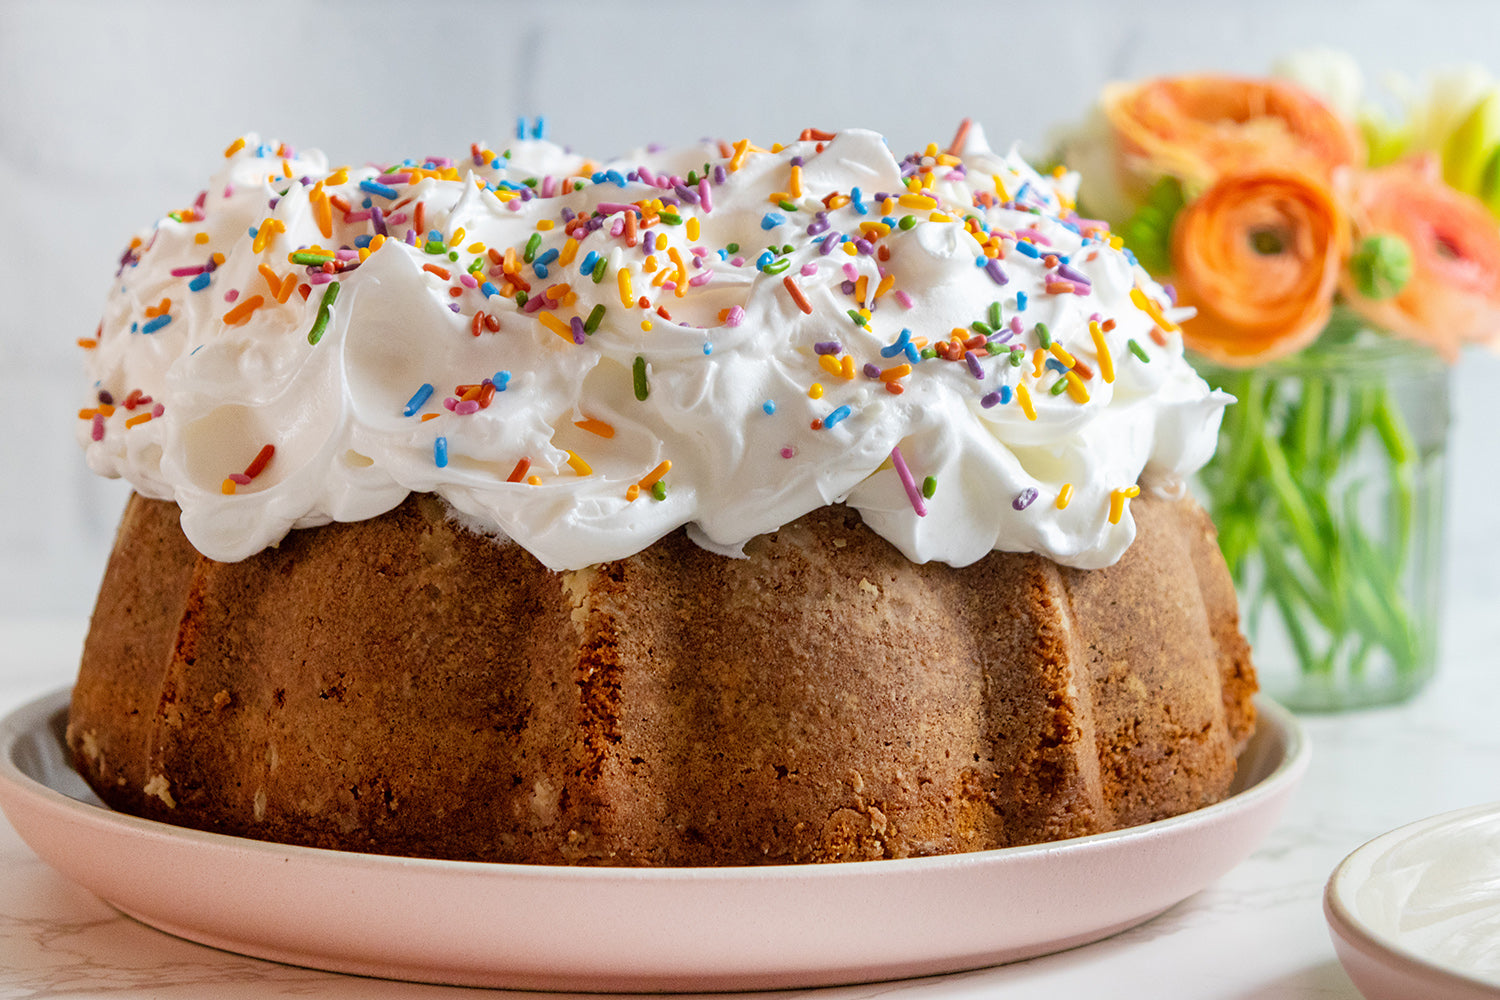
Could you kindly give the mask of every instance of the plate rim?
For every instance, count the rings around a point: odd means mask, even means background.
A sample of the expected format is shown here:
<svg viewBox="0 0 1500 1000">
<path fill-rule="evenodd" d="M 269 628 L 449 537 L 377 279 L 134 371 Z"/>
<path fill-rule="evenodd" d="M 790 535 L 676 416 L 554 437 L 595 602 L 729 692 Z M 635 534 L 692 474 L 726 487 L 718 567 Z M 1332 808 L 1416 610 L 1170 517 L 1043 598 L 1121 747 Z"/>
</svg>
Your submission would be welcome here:
<svg viewBox="0 0 1500 1000">
<path fill-rule="evenodd" d="M 1380 932 L 1359 916 L 1349 899 L 1358 885 L 1351 885 L 1355 878 L 1353 868 L 1371 855 L 1382 853 L 1394 842 L 1426 832 L 1426 828 L 1441 827 L 1479 813 L 1500 813 L 1500 800 L 1450 810 L 1407 823 L 1369 839 L 1345 856 L 1331 872 L 1323 892 L 1323 910 L 1332 934 L 1363 953 L 1367 959 L 1374 959 L 1408 974 L 1414 968 L 1424 977 L 1435 979 L 1451 988 L 1456 988 L 1487 997 L 1500 998 L 1500 984 L 1476 977 L 1455 966 L 1442 963 L 1403 944 L 1400 940 Z"/>
<path fill-rule="evenodd" d="M 638 893 L 686 912 L 703 908 L 705 895 L 736 894 L 736 906 L 765 909 L 782 896 L 805 903 L 810 892 L 822 900 L 813 910 L 829 911 L 878 884 L 872 908 L 889 910 L 898 897 L 975 887 L 990 892 L 1057 876 L 1059 884 L 1078 885 L 1079 872 L 1118 860 L 1114 852 L 1134 850 L 1137 863 L 1151 864 L 1182 841 L 1216 837 L 1224 848 L 1204 851 L 1191 872 L 1141 897 L 1108 897 L 1086 918 L 1064 912 L 1057 902 L 1042 906 L 1039 926 L 997 923 L 977 940 L 970 926 L 956 931 L 951 916 L 937 922 L 957 937 L 933 948 L 931 927 L 918 934 L 896 957 L 884 953 L 855 968 L 850 932 L 820 932 L 828 950 L 810 958 L 805 944 L 775 970 L 750 972 L 738 953 L 723 972 L 690 951 L 695 933 L 674 916 L 652 921 L 652 932 L 671 938 L 656 951 L 692 966 L 681 971 L 653 953 L 628 974 L 604 974 L 595 958 L 561 972 L 516 972 L 508 951 L 453 970 L 393 957 L 348 956 L 320 947 L 288 948 L 247 920 L 224 932 L 204 923 L 191 892 L 165 901 L 139 892 L 114 899 L 105 880 L 90 882 L 24 838 L 53 868 L 119 910 L 159 930 L 235 953 L 331 971 L 455 985 L 594 992 L 667 992 L 802 988 L 936 975 L 1016 961 L 1086 944 L 1138 925 L 1207 887 L 1249 857 L 1278 822 L 1309 761 L 1310 746 L 1297 718 L 1268 698 L 1257 696 L 1263 746 L 1254 764 L 1259 778 L 1218 804 L 1153 823 L 1064 841 L 963 854 L 833 864 L 691 868 L 578 868 L 412 858 L 336 851 L 241 838 L 142 819 L 76 798 L 22 771 L 15 757 L 23 742 L 41 737 L 67 761 L 66 748 L 57 743 L 56 721 L 68 700 L 67 688 L 42 696 L 0 718 L 0 806 L 10 815 L 13 796 L 31 798 L 23 808 L 94 834 L 151 838 L 139 846 L 250 867 L 289 862 L 319 887 L 332 877 L 423 883 L 481 876 L 462 890 L 467 904 L 513 921 L 516 894 L 558 893 L 564 910 L 582 895 Z M 1104 878 L 1102 891 L 1120 891 L 1121 875 Z M 365 891 L 374 898 L 390 896 L 385 884 Z M 315 912 L 325 901 L 312 898 L 301 910 Z M 1014 896 L 991 915 L 1017 909 Z M 926 941 L 932 956 L 915 948 Z M 802 927 L 807 916 L 787 922 Z"/>
</svg>

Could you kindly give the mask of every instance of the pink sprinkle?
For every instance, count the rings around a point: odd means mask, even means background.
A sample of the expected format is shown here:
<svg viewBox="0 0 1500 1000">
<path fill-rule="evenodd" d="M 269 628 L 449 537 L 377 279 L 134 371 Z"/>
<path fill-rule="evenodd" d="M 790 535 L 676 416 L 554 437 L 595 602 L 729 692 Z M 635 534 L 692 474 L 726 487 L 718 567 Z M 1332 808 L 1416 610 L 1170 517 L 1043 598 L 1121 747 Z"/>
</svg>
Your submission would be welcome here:
<svg viewBox="0 0 1500 1000">
<path fill-rule="evenodd" d="M 698 187 L 699 198 L 701 207 L 705 213 L 712 212 L 712 207 L 709 184 L 707 177 L 700 180 Z"/>
<path fill-rule="evenodd" d="M 637 174 L 643 182 L 649 185 L 657 185 L 656 179 L 648 167 L 643 165 L 637 168 Z"/>
<path fill-rule="evenodd" d="M 227 291 L 224 296 L 224 301 L 231 303 L 237 299 L 240 293 L 238 289 L 234 289 L 232 288 Z"/>
<path fill-rule="evenodd" d="M 1020 319 L 1019 315 L 1013 315 L 1010 324 L 1010 328 L 1013 334 L 1020 335 L 1023 331 L 1023 325 Z"/>
<path fill-rule="evenodd" d="M 105 424 L 103 414 L 95 414 L 92 420 L 91 437 L 93 441 L 99 441 L 103 439 L 105 434 Z"/>
<path fill-rule="evenodd" d="M 226 184 L 223 193 L 223 198 L 227 199 L 232 197 L 234 193 L 233 185 L 230 184 Z"/>
<path fill-rule="evenodd" d="M 913 308 L 914 302 L 908 293 L 903 290 L 896 290 L 894 293 L 896 299 L 904 308 L 909 309 Z"/>
<path fill-rule="evenodd" d="M 785 459 L 789 459 L 795 456 L 796 453 L 795 448 L 789 446 L 781 448 L 780 452 L 781 456 Z"/>
<path fill-rule="evenodd" d="M 858 271 L 852 263 L 845 263 L 843 266 L 843 271 L 848 280 L 852 281 L 856 281 L 859 276 Z"/>
<path fill-rule="evenodd" d="M 612 237 L 618 237 L 623 234 L 625 225 L 623 217 L 615 220 L 610 229 L 609 235 Z"/>
<path fill-rule="evenodd" d="M 714 276 L 714 272 L 710 271 L 704 271 L 690 278 L 688 283 L 690 287 L 699 287 L 711 281 Z"/>
<path fill-rule="evenodd" d="M 164 405 L 158 402 L 151 411 L 153 418 L 160 418 L 164 413 Z"/>
<path fill-rule="evenodd" d="M 443 406 L 450 411 L 455 411 L 459 401 L 454 397 L 446 397 L 443 402 Z"/>
<path fill-rule="evenodd" d="M 385 221 L 388 226 L 393 225 L 399 225 L 405 223 L 409 217 L 405 211 L 401 211 L 386 216 Z"/>
<path fill-rule="evenodd" d="M 807 263 L 802 266 L 800 273 L 804 276 L 811 276 L 817 274 L 817 266 L 811 263 Z"/>
<path fill-rule="evenodd" d="M 477 412 L 480 408 L 480 403 L 476 400 L 465 400 L 457 403 L 454 408 L 454 412 L 459 415 L 468 415 Z"/>
<path fill-rule="evenodd" d="M 1102 322 L 1103 318 L 1101 313 L 1095 312 L 1090 314 L 1089 321 L 1092 322 Z"/>
<path fill-rule="evenodd" d="M 541 185 L 541 196 L 551 198 L 555 192 L 555 183 L 554 179 L 550 174 L 543 178 Z"/>
<path fill-rule="evenodd" d="M 353 260 L 358 258 L 358 251 L 351 248 L 342 247 L 335 251 L 335 256 L 341 260 Z"/>
<path fill-rule="evenodd" d="M 735 305 L 730 308 L 726 318 L 726 325 L 730 327 L 737 327 L 743 320 L 745 316 L 745 310 L 739 305 Z"/>
<path fill-rule="evenodd" d="M 1033 243 L 1043 245 L 1050 246 L 1051 242 L 1044 234 L 1033 228 L 1023 228 L 1015 231 L 1016 237 L 1025 237 Z"/>
<path fill-rule="evenodd" d="M 362 209 L 345 213 L 344 220 L 347 223 L 359 222 L 369 220 L 372 216 L 371 211 Z"/>
<path fill-rule="evenodd" d="M 746 260 L 741 256 L 736 256 L 730 259 L 730 264 L 735 267 L 742 267 Z"/>
<path fill-rule="evenodd" d="M 510 200 L 505 203 L 506 209 L 513 212 L 519 212 L 522 206 L 522 199 L 517 197 Z"/>
<path fill-rule="evenodd" d="M 668 291 L 675 291 L 677 286 L 676 282 L 669 280 L 662 282 L 660 287 Z"/>
<path fill-rule="evenodd" d="M 471 274 L 465 273 L 461 273 L 459 276 L 460 283 L 469 288 L 477 288 L 479 283 Z"/>
<path fill-rule="evenodd" d="M 389 185 L 398 183 L 403 184 L 408 183 L 411 179 L 411 172 L 399 172 L 384 174 L 377 177 L 378 183 Z"/>
<path fill-rule="evenodd" d="M 231 473 L 226 477 L 237 485 L 243 486 L 249 484 L 253 481 L 252 477 L 241 472 Z"/>
<path fill-rule="evenodd" d="M 917 515 L 925 518 L 927 511 L 921 493 L 900 451 L 899 446 L 895 446 L 891 453 L 893 464 L 900 480 Z"/>
<path fill-rule="evenodd" d="M 334 276 L 326 272 L 319 270 L 309 275 L 308 279 L 309 285 L 319 285 L 333 281 Z"/>
</svg>

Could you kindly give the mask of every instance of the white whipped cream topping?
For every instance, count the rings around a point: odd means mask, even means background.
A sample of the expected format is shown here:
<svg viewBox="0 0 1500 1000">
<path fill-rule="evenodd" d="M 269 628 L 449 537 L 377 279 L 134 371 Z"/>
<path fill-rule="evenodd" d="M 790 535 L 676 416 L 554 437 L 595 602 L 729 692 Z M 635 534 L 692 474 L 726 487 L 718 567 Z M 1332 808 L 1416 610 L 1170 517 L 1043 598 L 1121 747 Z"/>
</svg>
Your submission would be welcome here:
<svg viewBox="0 0 1500 1000">
<path fill-rule="evenodd" d="M 193 206 L 160 221 L 125 256 L 88 361 L 94 386 L 78 425 L 91 469 L 180 504 L 185 534 L 209 558 L 236 561 L 277 542 L 292 528 L 378 516 L 415 490 L 439 493 L 473 525 L 513 539 L 554 570 L 625 557 L 684 524 L 702 546 L 734 555 L 746 541 L 830 502 L 844 501 L 913 560 L 969 564 L 992 550 L 1033 551 L 1082 569 L 1112 564 L 1134 539 L 1127 488 L 1173 488 L 1211 456 L 1224 403 L 1185 363 L 1166 294 L 1099 230 L 1067 210 L 1077 176 L 1041 177 L 1014 155 L 995 155 L 973 127 L 958 157 L 930 149 L 898 163 L 878 134 L 853 130 L 771 151 L 713 143 L 595 163 L 537 139 L 459 159 L 330 170 L 322 155 L 243 142 Z M 958 330 L 971 346 L 911 363 L 902 344 L 936 346 Z M 503 385 L 482 408 L 444 402 L 488 378 Z M 289 258 L 307 247 L 339 252 L 336 274 Z M 517 306 L 516 289 L 554 294 L 539 311 Z M 1054 364 L 1035 372 L 1041 340 L 1063 347 Z M 1053 393 L 1067 363 L 1077 363 L 1073 390 Z M 243 475 L 267 444 L 275 454 L 252 479 Z M 434 391 L 413 413 L 404 412 L 424 383 Z M 1132 288 L 1143 290 L 1155 319 L 1131 300 Z M 654 494 L 649 477 L 669 460 Z"/>
</svg>

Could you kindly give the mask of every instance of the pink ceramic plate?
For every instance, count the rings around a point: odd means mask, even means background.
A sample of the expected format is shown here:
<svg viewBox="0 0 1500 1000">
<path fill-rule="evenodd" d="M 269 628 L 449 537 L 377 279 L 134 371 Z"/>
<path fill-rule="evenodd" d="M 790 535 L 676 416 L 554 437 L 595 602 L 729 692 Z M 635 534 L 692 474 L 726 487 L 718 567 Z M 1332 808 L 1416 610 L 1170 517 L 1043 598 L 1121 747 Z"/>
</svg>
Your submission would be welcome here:
<svg viewBox="0 0 1500 1000">
<path fill-rule="evenodd" d="M 1336 868 L 1327 885 L 1323 902 L 1337 954 L 1353 981 L 1368 1000 L 1500 1000 L 1500 950 L 1495 946 L 1500 929 L 1500 802 L 1438 815 L 1385 834 L 1355 850 Z"/>
<path fill-rule="evenodd" d="M 50 864 L 119 909 L 152 926 L 187 939 L 253 956 L 328 970 L 447 984 L 572 991 L 690 991 L 793 988 L 930 975 L 1000 964 L 1084 944 L 1136 925 L 1201 889 L 1247 856 L 1273 826 L 1308 761 L 1307 745 L 1294 718 L 1273 702 L 1258 700 L 1261 724 L 1242 759 L 1236 795 L 1204 810 L 1128 830 L 1050 844 L 942 857 L 829 865 L 710 869 L 584 869 L 417 860 L 290 847 L 170 827 L 101 807 L 69 766 L 60 740 L 68 694 L 61 691 L 21 708 L 0 723 L 0 804 L 20 835 Z"/>
</svg>

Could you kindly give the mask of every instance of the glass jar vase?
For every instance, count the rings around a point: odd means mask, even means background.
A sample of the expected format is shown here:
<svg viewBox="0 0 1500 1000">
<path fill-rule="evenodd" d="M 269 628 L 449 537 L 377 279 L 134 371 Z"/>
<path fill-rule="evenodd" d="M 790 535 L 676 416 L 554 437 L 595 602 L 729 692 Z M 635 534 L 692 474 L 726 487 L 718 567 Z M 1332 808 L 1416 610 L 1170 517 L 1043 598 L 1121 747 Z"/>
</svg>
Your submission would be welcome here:
<svg viewBox="0 0 1500 1000">
<path fill-rule="evenodd" d="M 1242 370 L 1197 363 L 1205 379 L 1238 399 L 1226 410 L 1215 457 L 1199 476 L 1199 491 L 1218 528 L 1220 545 L 1237 586 L 1243 622 L 1264 692 L 1296 711 L 1334 711 L 1401 702 L 1419 691 L 1435 672 L 1442 603 L 1445 459 L 1450 410 L 1448 366 L 1427 348 L 1369 329 L 1342 310 L 1314 345 L 1292 357 Z"/>
</svg>

